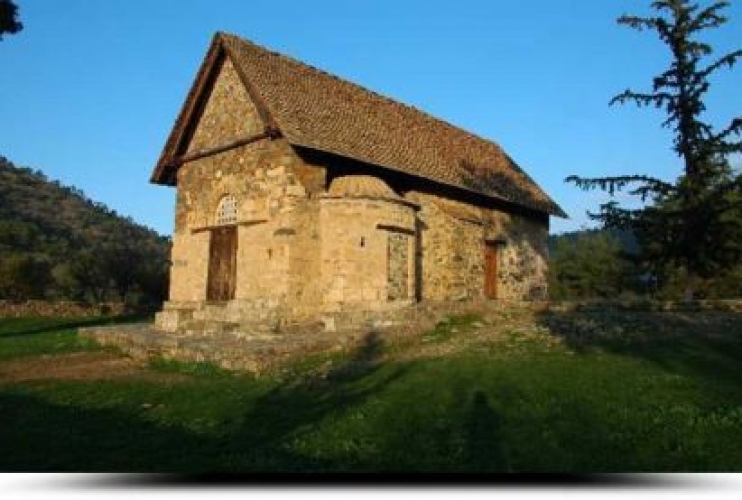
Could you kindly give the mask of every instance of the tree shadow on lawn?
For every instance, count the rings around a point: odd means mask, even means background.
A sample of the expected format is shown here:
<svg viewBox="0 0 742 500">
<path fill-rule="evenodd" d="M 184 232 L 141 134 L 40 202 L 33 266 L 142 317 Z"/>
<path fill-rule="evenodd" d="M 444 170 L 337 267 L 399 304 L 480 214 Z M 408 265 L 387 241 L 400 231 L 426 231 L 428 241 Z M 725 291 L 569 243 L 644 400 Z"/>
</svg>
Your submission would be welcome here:
<svg viewBox="0 0 742 500">
<path fill-rule="evenodd" d="M 341 470 L 347 465 L 329 460 L 304 457 L 286 452 L 293 438 L 299 433 L 308 429 L 334 414 L 340 415 L 378 393 L 405 376 L 410 367 L 403 365 L 388 367 L 379 361 L 383 342 L 378 332 L 369 332 L 348 360 L 328 372 L 282 383 L 254 402 L 251 409 L 244 415 L 242 429 L 230 439 L 237 450 L 253 450 L 260 455 L 261 461 L 247 466 L 263 469 L 271 464 L 280 465 L 280 471 L 328 470 L 333 471 Z"/>
<path fill-rule="evenodd" d="M 424 412 L 430 402 L 412 398 L 401 403 L 410 407 L 422 406 L 423 414 L 412 412 L 413 419 L 399 417 L 406 410 L 390 403 L 375 422 L 369 437 L 368 429 L 330 430 L 328 439 L 340 439 L 342 443 L 325 443 L 321 459 L 285 451 L 297 437 L 328 419 L 338 416 L 345 424 L 353 417 L 348 415 L 376 395 L 388 404 L 392 396 L 380 394 L 415 370 L 415 362 L 386 364 L 380 361 L 383 345 L 381 335 L 371 331 L 348 361 L 324 374 L 282 384 L 257 400 L 250 411 L 245 415 L 241 431 L 230 439 L 242 450 L 255 450 L 262 459 L 246 466 L 253 470 L 266 470 L 266 464 L 274 464 L 278 470 L 285 472 L 410 472 L 443 471 L 488 472 L 505 470 L 501 439 L 501 422 L 483 390 L 470 390 L 459 392 L 455 403 L 446 408 L 444 418 L 452 424 L 442 433 Z M 368 447 L 346 449 L 341 445 L 370 438 L 374 443 Z M 447 388 L 441 385 L 440 390 L 445 392 Z M 431 379 L 430 384 L 441 383 Z"/>
<path fill-rule="evenodd" d="M 56 332 L 64 330 L 76 329 L 82 327 L 88 327 L 140 322 L 147 320 L 149 316 L 138 314 L 132 314 L 123 316 L 103 317 L 60 319 L 52 318 L 9 318 L 2 321 L 6 324 L 0 324 L 0 339 L 26 336 Z"/>
<path fill-rule="evenodd" d="M 134 406 L 90 409 L 68 404 L 52 404 L 20 386 L 9 386 L 0 392 L 0 413 L 3 417 L 3 427 L 0 431 L 0 467 L 3 471 L 105 471 L 202 473 L 307 472 L 399 471 L 420 470 L 414 462 L 419 455 L 425 471 L 426 455 L 433 455 L 444 471 L 502 471 L 504 461 L 501 444 L 500 420 L 483 391 L 477 390 L 460 395 L 460 406 L 451 418 L 457 440 L 426 425 L 428 421 L 411 420 L 389 421 L 390 428 L 374 428 L 372 432 L 381 434 L 377 449 L 356 454 L 348 454 L 324 443 L 309 448 L 309 452 L 297 451 L 296 438 L 320 425 L 324 419 L 337 414 L 344 422 L 346 413 L 405 377 L 413 365 L 409 363 L 390 366 L 380 362 L 381 338 L 372 331 L 349 360 L 326 374 L 282 383 L 264 395 L 251 401 L 236 430 L 210 434 L 194 432 L 176 423 L 168 425 L 156 422 L 147 416 L 147 409 Z M 330 433 L 330 439 L 355 437 Z"/>
<path fill-rule="evenodd" d="M 719 381 L 739 385 L 742 375 L 742 315 L 736 313 L 707 311 L 699 312 L 649 312 L 611 310 L 600 311 L 547 312 L 539 314 L 539 322 L 578 353 L 582 353 L 597 349 L 617 354 L 649 360 L 667 371 L 679 374 L 698 374 L 712 382 Z"/>
<path fill-rule="evenodd" d="M 0 432 L 0 449 L 14 451 L 0 454 L 0 471 L 161 471 L 193 473 L 255 471 L 282 472 L 325 470 L 338 470 L 342 465 L 294 453 L 289 446 L 292 433 L 316 424 L 329 414 L 343 411 L 379 391 L 404 375 L 405 369 L 401 367 L 362 387 L 351 387 L 355 382 L 370 376 L 380 368 L 378 358 L 381 342 L 377 334 L 371 333 L 348 361 L 323 377 L 318 376 L 281 384 L 265 395 L 255 400 L 236 431 L 212 435 L 196 433 L 177 425 L 161 425 L 147 418 L 146 410 L 134 407 L 111 409 L 91 409 L 70 405 L 53 404 L 19 387 L 8 387 L 0 393 L 0 413 L 3 417 L 3 428 Z"/>
</svg>

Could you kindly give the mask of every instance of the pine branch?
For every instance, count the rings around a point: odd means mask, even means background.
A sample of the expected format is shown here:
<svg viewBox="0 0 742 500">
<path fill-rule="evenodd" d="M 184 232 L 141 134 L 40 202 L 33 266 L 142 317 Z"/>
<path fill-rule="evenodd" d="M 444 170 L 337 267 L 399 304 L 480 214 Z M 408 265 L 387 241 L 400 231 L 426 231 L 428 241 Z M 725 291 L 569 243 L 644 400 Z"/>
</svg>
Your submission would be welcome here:
<svg viewBox="0 0 742 500">
<path fill-rule="evenodd" d="M 649 184 L 640 187 L 628 192 L 631 195 L 640 197 L 641 201 L 645 202 L 647 198 L 652 197 L 656 197 L 668 194 L 668 190 L 664 189 L 660 190 L 655 185 Z"/>
<path fill-rule="evenodd" d="M 688 54 L 692 55 L 696 59 L 692 62 L 697 62 L 697 59 L 701 57 L 710 55 L 713 51 L 710 45 L 702 42 L 692 41 L 686 41 L 684 47 Z"/>
<path fill-rule="evenodd" d="M 666 195 L 672 192 L 676 189 L 674 185 L 653 177 L 642 175 L 635 175 L 595 178 L 585 178 L 574 175 L 565 178 L 565 182 L 574 184 L 579 188 L 585 191 L 599 189 L 608 192 L 612 197 L 617 191 L 621 191 L 625 187 L 635 183 L 645 183 L 645 186 L 638 188 L 629 194 L 637 193 L 645 197 L 652 193 L 659 195 Z"/>
<path fill-rule="evenodd" d="M 742 58 L 742 50 L 736 50 L 720 58 L 712 64 L 700 72 L 699 75 L 704 78 L 707 77 L 726 64 L 730 70 L 741 56 Z"/>
<path fill-rule="evenodd" d="M 643 18 L 636 16 L 624 15 L 619 17 L 617 22 L 628 26 L 639 31 L 646 29 L 658 29 L 658 26 L 661 22 L 666 24 L 664 19 L 658 17 L 656 18 Z"/>
<path fill-rule="evenodd" d="M 742 148 L 742 141 L 740 141 L 729 143 L 728 141 L 731 135 L 738 135 L 742 136 L 742 117 L 735 117 L 726 128 L 717 134 L 713 135 L 711 140 L 715 143 L 719 145 L 720 152 L 728 154 L 738 152 L 742 152 L 739 148 Z"/>
<path fill-rule="evenodd" d="M 704 30 L 710 28 L 715 28 L 725 23 L 728 19 L 717 12 L 729 6 L 729 2 L 725 1 L 719 1 L 700 12 L 692 22 L 688 26 L 688 32 L 691 33 Z"/>
<path fill-rule="evenodd" d="M 641 217 L 641 209 L 628 209 L 619 207 L 618 202 L 612 201 L 600 205 L 600 211 L 596 213 L 588 211 L 586 213 L 589 219 L 602 223 L 606 228 L 627 229 L 631 229 L 635 225 L 638 218 Z"/>
<path fill-rule="evenodd" d="M 611 106 L 617 103 L 619 104 L 623 104 L 628 101 L 632 101 L 636 103 L 638 107 L 653 105 L 658 108 L 665 104 L 669 104 L 673 102 L 674 97 L 672 94 L 665 92 L 657 92 L 649 94 L 645 93 L 638 93 L 628 89 L 622 93 L 612 98 L 608 105 Z"/>
<path fill-rule="evenodd" d="M 742 195 L 742 175 L 741 175 L 729 181 L 721 184 L 714 189 L 713 190 L 708 197 L 711 200 L 713 200 L 722 205 L 724 204 L 723 202 L 726 198 L 726 196 L 732 193 L 737 193 L 738 195 Z"/>
</svg>

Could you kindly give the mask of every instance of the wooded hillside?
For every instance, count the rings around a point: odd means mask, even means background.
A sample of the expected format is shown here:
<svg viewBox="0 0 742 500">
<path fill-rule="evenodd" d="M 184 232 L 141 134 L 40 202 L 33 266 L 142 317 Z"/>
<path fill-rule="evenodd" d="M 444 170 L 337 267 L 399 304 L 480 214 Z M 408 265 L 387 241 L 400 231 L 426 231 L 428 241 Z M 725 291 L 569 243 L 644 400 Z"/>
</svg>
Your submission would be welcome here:
<svg viewBox="0 0 742 500">
<path fill-rule="evenodd" d="M 8 159 L 0 156 L 0 299 L 19 300 L 37 298 L 95 301 L 120 300 L 132 303 L 156 303 L 163 300 L 167 287 L 167 264 L 170 240 L 154 231 L 118 214 L 104 205 L 89 199 L 79 190 L 48 179 L 42 172 L 14 166 Z"/>
</svg>

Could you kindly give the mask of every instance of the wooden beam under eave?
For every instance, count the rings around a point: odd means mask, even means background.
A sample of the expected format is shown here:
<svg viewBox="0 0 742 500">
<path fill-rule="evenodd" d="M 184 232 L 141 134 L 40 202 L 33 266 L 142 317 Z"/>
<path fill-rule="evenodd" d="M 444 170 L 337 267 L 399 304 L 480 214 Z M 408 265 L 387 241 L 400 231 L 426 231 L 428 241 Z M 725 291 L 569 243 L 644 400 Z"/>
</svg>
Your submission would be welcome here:
<svg viewBox="0 0 742 500">
<path fill-rule="evenodd" d="M 281 132 L 276 129 L 268 127 L 261 133 L 242 137 L 215 147 L 201 149 L 174 159 L 169 165 L 177 169 L 183 164 L 231 150 L 243 146 L 265 139 L 275 139 L 281 136 Z"/>
</svg>

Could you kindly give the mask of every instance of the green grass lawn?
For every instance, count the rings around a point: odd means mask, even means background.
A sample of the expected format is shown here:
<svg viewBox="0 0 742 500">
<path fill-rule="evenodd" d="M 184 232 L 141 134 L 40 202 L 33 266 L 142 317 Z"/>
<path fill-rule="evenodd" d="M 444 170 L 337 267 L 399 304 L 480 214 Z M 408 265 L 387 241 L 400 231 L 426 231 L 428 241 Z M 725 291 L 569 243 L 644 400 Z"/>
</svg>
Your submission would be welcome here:
<svg viewBox="0 0 742 500">
<path fill-rule="evenodd" d="M 0 470 L 165 471 L 527 471 L 580 472 L 621 471 L 742 471 L 742 317 L 729 313 L 624 313 L 504 314 L 483 319 L 473 316 L 454 318 L 419 338 L 395 340 L 371 335 L 357 351 L 344 356 L 316 356 L 299 361 L 282 371 L 258 377 L 229 373 L 207 366 L 158 362 L 143 370 L 157 376 L 80 381 L 46 380 L 0 385 Z M 71 322 L 46 320 L 0 320 L 0 366 L 9 359 L 91 348 L 77 338 Z"/>
<path fill-rule="evenodd" d="M 88 350 L 95 350 L 99 348 L 91 341 L 78 337 L 76 333 L 78 327 L 106 325 L 121 322 L 141 321 L 143 318 L 135 316 L 126 316 L 117 318 L 110 317 L 96 318 L 63 319 L 55 318 L 14 318 L 0 319 L 0 361 L 23 356 L 32 356 L 58 354 Z"/>
</svg>

